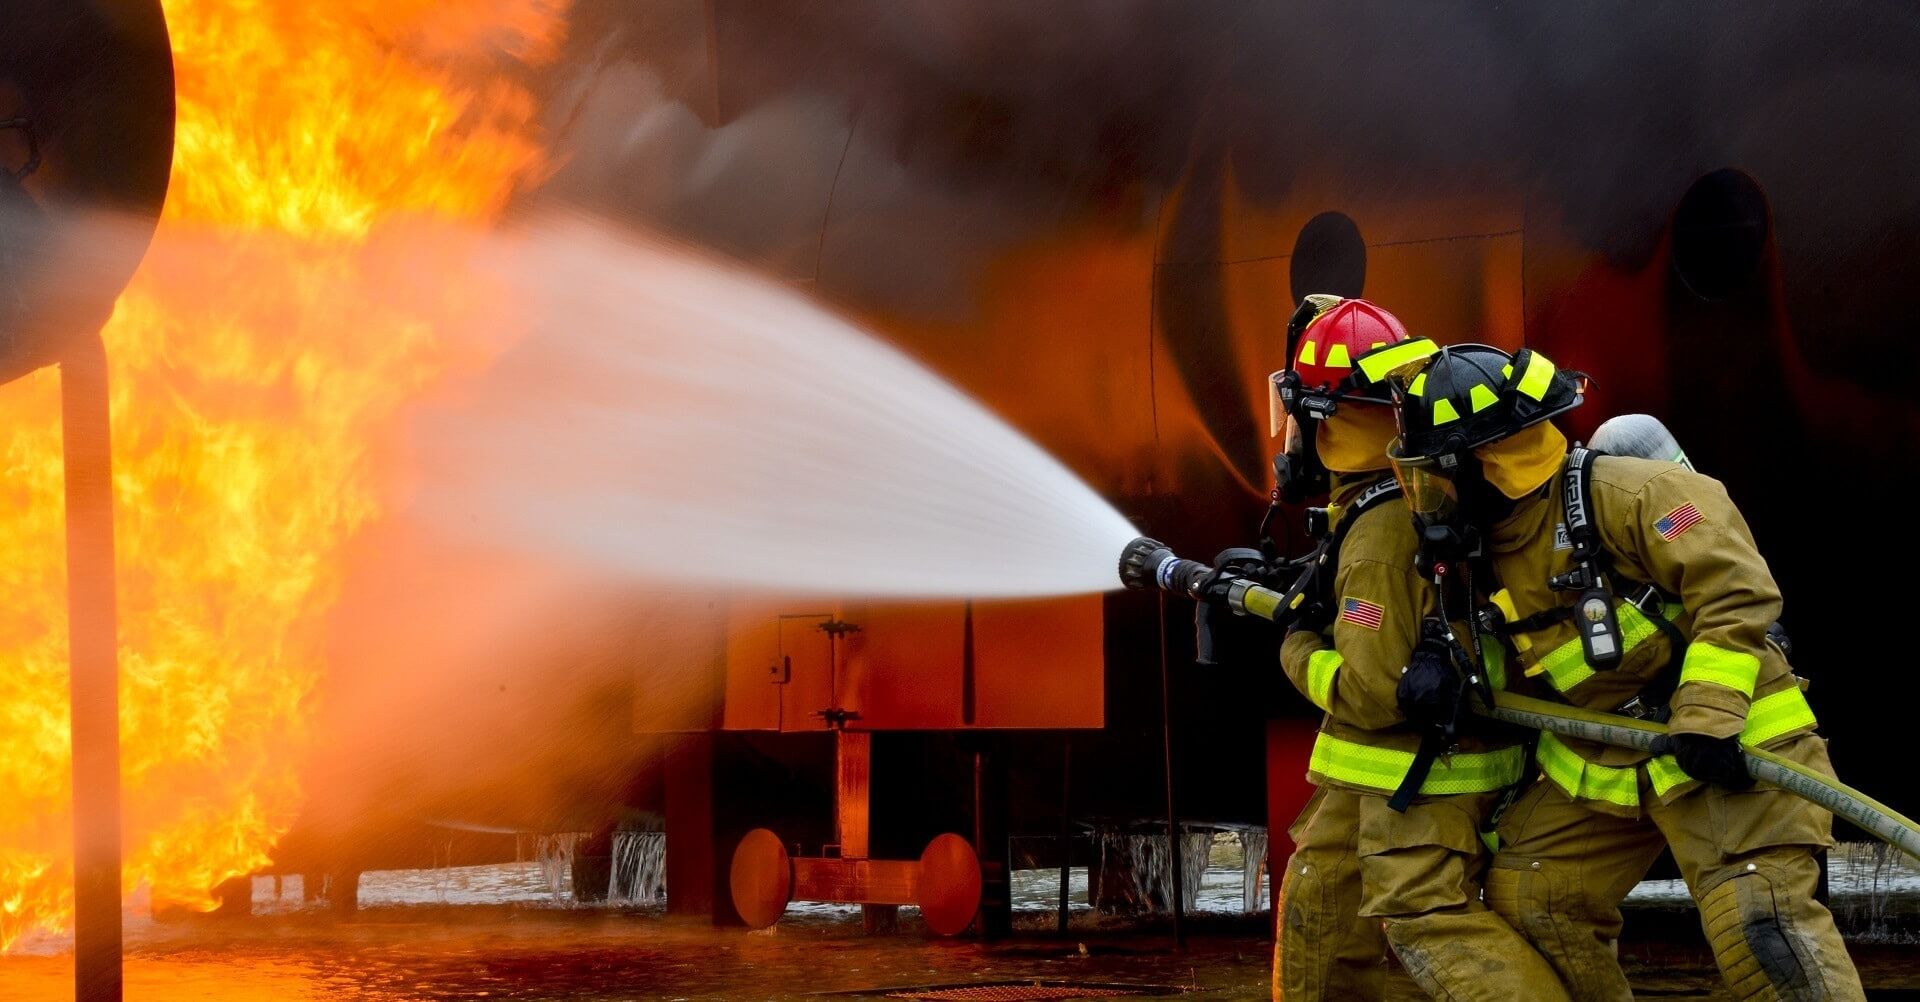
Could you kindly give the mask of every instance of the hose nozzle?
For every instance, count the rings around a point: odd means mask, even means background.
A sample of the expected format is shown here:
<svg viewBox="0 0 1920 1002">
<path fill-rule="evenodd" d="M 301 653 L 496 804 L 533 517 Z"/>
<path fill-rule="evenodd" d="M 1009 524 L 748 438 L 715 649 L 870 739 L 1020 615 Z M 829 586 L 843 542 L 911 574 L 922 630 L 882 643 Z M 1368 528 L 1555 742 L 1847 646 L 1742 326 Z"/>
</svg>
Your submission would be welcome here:
<svg viewBox="0 0 1920 1002">
<path fill-rule="evenodd" d="M 1215 568 L 1207 564 L 1177 557 L 1165 543 L 1140 536 L 1123 549 L 1119 563 L 1119 578 L 1128 588 L 1144 590 L 1159 589 L 1184 595 L 1202 601 L 1219 601 L 1222 597 L 1233 612 L 1272 620 L 1280 613 L 1285 596 L 1238 575 L 1246 569 L 1242 565 L 1250 554 L 1257 561 L 1257 551 L 1234 550 L 1221 554 L 1227 577 L 1223 580 L 1216 578 Z M 1209 595 L 1209 581 L 1216 586 Z"/>
<path fill-rule="evenodd" d="M 1193 598 L 1200 598 L 1204 583 L 1214 570 L 1210 565 L 1175 556 L 1167 545 L 1151 538 L 1141 537 L 1136 539 L 1123 550 L 1119 566 L 1120 579 L 1129 588 L 1145 590 L 1157 588 L 1186 595 Z"/>
<path fill-rule="evenodd" d="M 1146 590 L 1158 587 L 1157 576 L 1160 566 L 1169 560 L 1176 559 L 1170 548 L 1159 541 L 1143 536 L 1135 539 L 1124 548 L 1120 556 L 1118 570 L 1120 580 L 1129 589 Z"/>
</svg>

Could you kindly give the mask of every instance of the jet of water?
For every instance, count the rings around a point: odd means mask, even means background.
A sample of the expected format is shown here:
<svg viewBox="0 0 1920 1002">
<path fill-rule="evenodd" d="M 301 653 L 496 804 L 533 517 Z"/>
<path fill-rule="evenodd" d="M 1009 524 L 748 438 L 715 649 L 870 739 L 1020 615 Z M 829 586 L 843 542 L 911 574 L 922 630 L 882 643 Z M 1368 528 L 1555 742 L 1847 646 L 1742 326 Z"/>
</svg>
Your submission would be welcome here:
<svg viewBox="0 0 1920 1002">
<path fill-rule="evenodd" d="M 551 213 L 516 231 L 493 263 L 525 308 L 527 335 L 453 406 L 433 410 L 417 422 L 418 510 L 447 530 L 677 584 L 879 596 L 1035 596 L 1117 588 L 1116 560 L 1137 531 L 1097 494 L 1039 447 L 929 370 L 791 289 L 698 253 L 574 215 Z"/>
</svg>

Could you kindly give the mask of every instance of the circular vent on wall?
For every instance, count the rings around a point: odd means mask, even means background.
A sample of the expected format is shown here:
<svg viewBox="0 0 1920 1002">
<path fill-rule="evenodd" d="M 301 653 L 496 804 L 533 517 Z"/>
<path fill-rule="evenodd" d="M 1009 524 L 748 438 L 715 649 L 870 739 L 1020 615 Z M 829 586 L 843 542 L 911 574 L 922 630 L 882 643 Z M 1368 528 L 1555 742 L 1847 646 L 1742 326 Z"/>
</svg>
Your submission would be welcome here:
<svg viewBox="0 0 1920 1002">
<path fill-rule="evenodd" d="M 1356 223 L 1344 213 L 1329 211 L 1315 216 L 1307 222 L 1296 239 L 1290 263 L 1290 286 L 1294 302 L 1312 294 L 1332 294 L 1347 298 L 1356 298 L 1362 295 L 1366 273 L 1366 248 Z"/>
</svg>

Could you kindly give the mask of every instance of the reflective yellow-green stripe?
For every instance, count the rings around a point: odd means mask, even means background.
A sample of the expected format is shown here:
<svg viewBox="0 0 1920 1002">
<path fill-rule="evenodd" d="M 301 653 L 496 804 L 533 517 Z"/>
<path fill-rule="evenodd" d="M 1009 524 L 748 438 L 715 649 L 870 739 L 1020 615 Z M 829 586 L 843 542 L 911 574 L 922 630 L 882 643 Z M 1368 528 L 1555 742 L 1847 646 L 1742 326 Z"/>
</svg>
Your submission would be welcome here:
<svg viewBox="0 0 1920 1002">
<path fill-rule="evenodd" d="M 1801 690 L 1795 686 L 1758 698 L 1750 704 L 1745 724 L 1740 736 L 1741 744 L 1759 746 L 1789 733 L 1816 725 L 1817 721 Z"/>
<path fill-rule="evenodd" d="M 1498 398 L 1492 388 L 1483 383 L 1474 385 L 1470 391 L 1470 400 L 1472 411 L 1478 413 L 1498 403 Z"/>
<path fill-rule="evenodd" d="M 1317 737 L 1310 761 L 1310 771 L 1327 779 L 1388 792 L 1396 790 L 1414 761 L 1414 752 L 1358 744 L 1323 733 Z M 1518 780 L 1524 768 L 1524 751 L 1517 746 L 1484 752 L 1457 754 L 1436 759 L 1420 790 L 1421 794 L 1442 795 L 1485 792 L 1502 788 Z"/>
<path fill-rule="evenodd" d="M 1489 684 L 1494 690 L 1506 690 L 1506 654 L 1503 644 L 1489 640 L 1483 647 L 1483 658 Z"/>
<path fill-rule="evenodd" d="M 1759 659 L 1751 653 L 1731 651 L 1707 643 L 1695 642 L 1688 646 L 1681 671 L 1680 683 L 1704 682 L 1722 686 L 1752 697 L 1759 670 Z"/>
<path fill-rule="evenodd" d="M 1335 650 L 1325 649 L 1315 652 L 1309 657 L 1308 676 L 1308 695 L 1311 701 L 1323 711 L 1330 711 L 1330 696 L 1335 676 L 1344 661 L 1343 656 Z"/>
<path fill-rule="evenodd" d="M 1593 676 L 1596 671 L 1586 664 L 1580 639 L 1576 637 L 1543 656 L 1530 674 L 1545 673 L 1555 690 L 1564 693 Z M 1659 627 L 1636 606 L 1627 602 L 1617 602 L 1616 615 L 1620 627 L 1623 656 L 1660 631 Z M 1667 603 L 1661 613 L 1670 623 L 1684 611 L 1677 603 Z"/>
<path fill-rule="evenodd" d="M 1379 382 L 1395 369 L 1432 356 L 1438 349 L 1432 340 L 1424 338 L 1414 338 L 1383 348 L 1367 351 L 1356 362 L 1363 376 L 1370 382 Z"/>
<path fill-rule="evenodd" d="M 1443 398 L 1433 401 L 1431 413 L 1431 424 L 1436 427 L 1458 420 L 1459 414 L 1450 400 Z"/>
<path fill-rule="evenodd" d="M 1637 790 L 1632 768 L 1607 767 L 1586 761 L 1549 733 L 1541 733 L 1537 757 L 1548 777 L 1572 797 L 1603 800 L 1625 806 L 1637 806 Z M 1792 732 L 1816 726 L 1816 718 L 1798 686 L 1773 693 L 1752 702 L 1740 739 L 1742 745 L 1759 746 Z M 1645 764 L 1654 792 L 1662 797 L 1678 786 L 1693 781 L 1670 754 L 1650 758 Z"/>
<path fill-rule="evenodd" d="M 1550 733 L 1543 732 L 1539 735 L 1536 756 L 1545 775 L 1570 797 L 1608 802 L 1625 807 L 1638 807 L 1637 769 L 1608 767 L 1588 762 Z"/>
<path fill-rule="evenodd" d="M 1556 370 L 1554 365 L 1545 356 L 1533 351 L 1529 356 L 1527 368 L 1521 375 L 1516 388 L 1519 392 L 1537 401 L 1543 400 L 1551 385 L 1552 378 Z"/>
<path fill-rule="evenodd" d="M 1692 777 L 1685 772 L 1671 755 L 1662 755 L 1648 760 L 1646 765 L 1650 780 L 1656 795 L 1663 797 L 1672 789 L 1682 784 L 1692 781 Z"/>
</svg>

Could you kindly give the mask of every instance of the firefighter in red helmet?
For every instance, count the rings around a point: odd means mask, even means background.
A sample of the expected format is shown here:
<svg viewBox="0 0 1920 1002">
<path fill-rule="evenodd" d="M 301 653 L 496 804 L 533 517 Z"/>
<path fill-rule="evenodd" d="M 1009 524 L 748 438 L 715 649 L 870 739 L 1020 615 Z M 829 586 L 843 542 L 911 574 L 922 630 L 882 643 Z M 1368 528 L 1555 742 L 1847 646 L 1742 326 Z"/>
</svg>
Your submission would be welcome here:
<svg viewBox="0 0 1920 1002">
<path fill-rule="evenodd" d="M 1566 998 L 1551 967 L 1510 926 L 1480 903 L 1479 881 L 1486 859 L 1481 829 L 1501 791 L 1518 782 L 1526 766 L 1523 748 L 1510 742 L 1464 739 L 1450 754 L 1415 767 L 1423 738 L 1397 706 L 1396 689 L 1403 672 L 1422 650 L 1421 623 L 1435 607 L 1430 584 L 1414 569 L 1418 543 L 1385 453 L 1397 430 L 1385 374 L 1434 353 L 1433 342 L 1410 337 L 1394 315 L 1362 300 L 1309 296 L 1288 331 L 1291 366 L 1272 378 L 1274 432 L 1288 444 L 1277 466 L 1287 500 L 1328 493 L 1331 577 L 1283 643 L 1281 664 L 1295 687 L 1325 713 L 1308 771 L 1317 791 L 1290 832 L 1297 847 L 1282 876 L 1273 993 L 1288 1000 L 1381 998 L 1385 984 L 1384 949 L 1390 945 L 1414 979 L 1434 997 L 1460 999 Z M 1398 810 L 1388 802 L 1404 785 L 1410 800 Z"/>
</svg>

